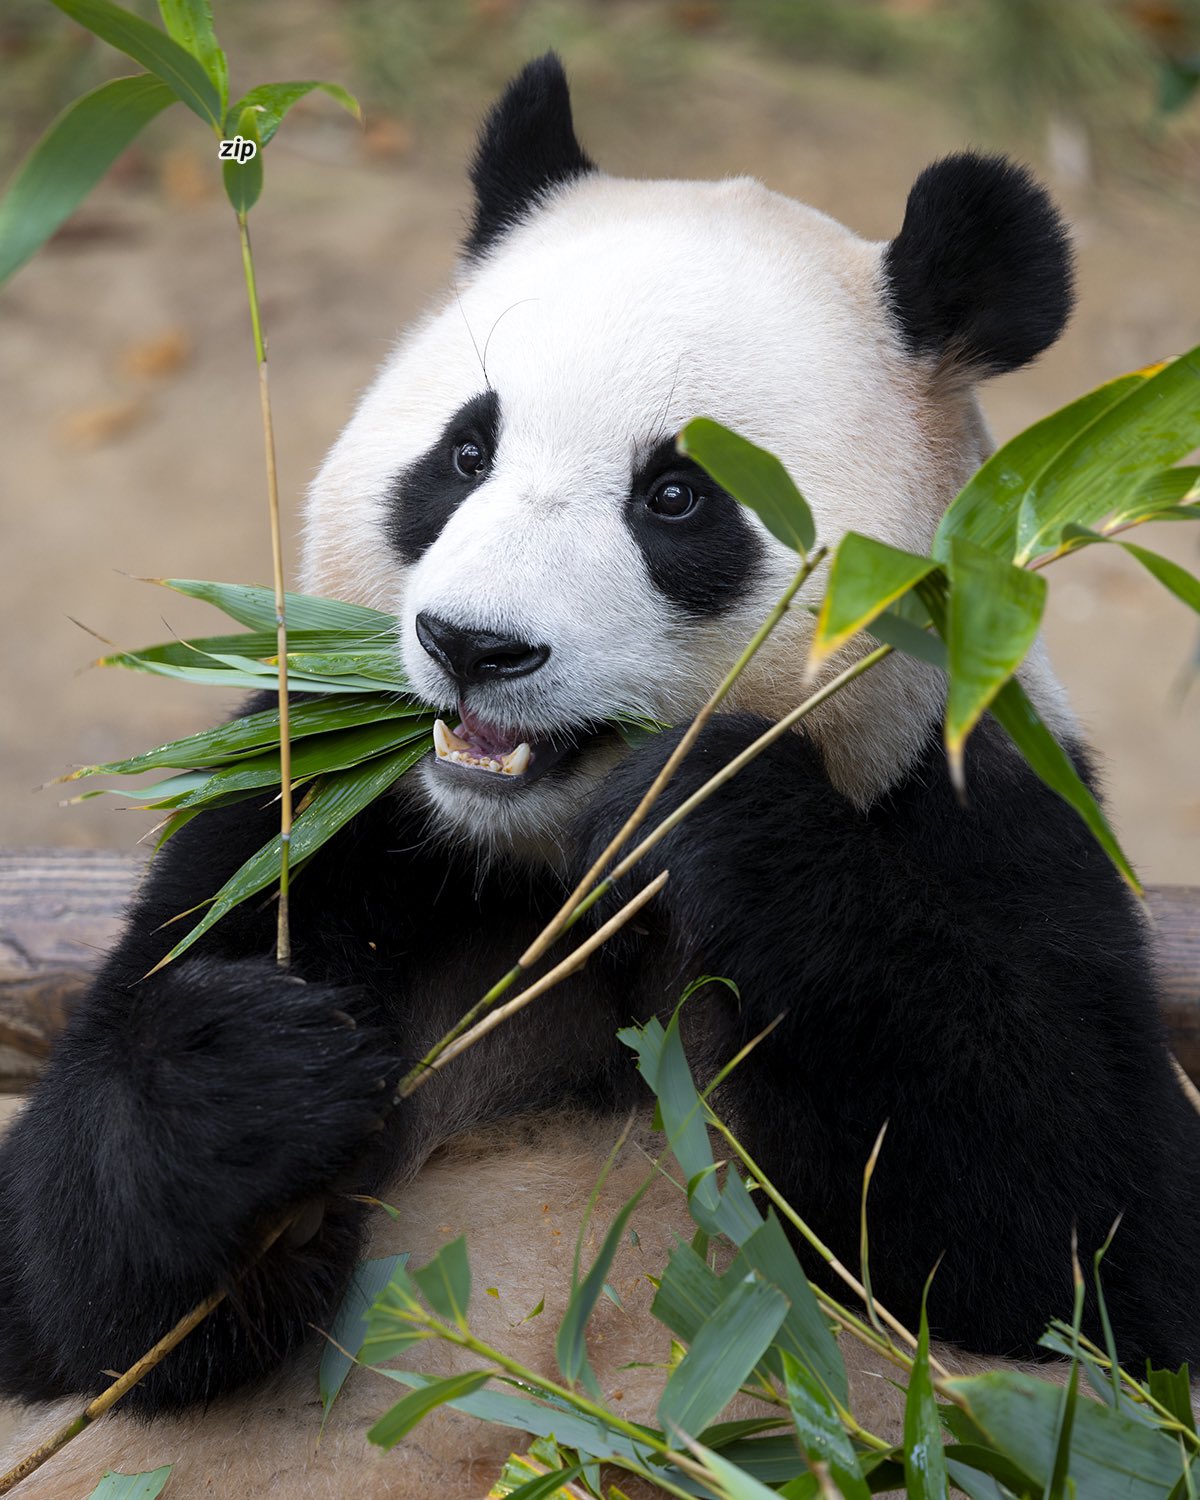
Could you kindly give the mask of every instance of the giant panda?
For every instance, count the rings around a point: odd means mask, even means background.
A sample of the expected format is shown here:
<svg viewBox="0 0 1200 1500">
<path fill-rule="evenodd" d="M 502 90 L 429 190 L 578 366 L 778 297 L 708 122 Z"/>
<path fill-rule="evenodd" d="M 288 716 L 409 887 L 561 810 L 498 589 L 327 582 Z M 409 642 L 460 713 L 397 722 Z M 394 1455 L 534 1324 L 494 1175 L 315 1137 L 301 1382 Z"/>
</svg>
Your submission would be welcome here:
<svg viewBox="0 0 1200 1500">
<path fill-rule="evenodd" d="M 394 1080 L 511 963 L 626 815 L 794 571 L 796 558 L 673 444 L 692 415 L 715 416 L 777 453 L 811 502 L 824 543 L 852 528 L 922 551 L 944 507 L 990 450 L 975 385 L 1028 363 L 1058 337 L 1071 309 L 1071 254 L 1061 218 L 1025 169 L 971 152 L 937 161 L 917 178 L 896 238 L 876 244 L 753 181 L 634 181 L 607 177 L 578 145 L 562 65 L 549 54 L 518 75 L 486 119 L 473 163 L 474 211 L 450 295 L 397 345 L 329 454 L 308 498 L 302 587 L 395 612 L 404 671 L 445 719 L 422 765 L 322 851 L 293 889 L 293 968 L 275 969 L 271 908 L 239 907 L 186 959 L 144 979 L 168 943 L 161 924 L 208 895 L 274 828 L 276 809 L 245 804 L 197 817 L 156 856 L 124 931 L 0 1151 L 0 1390 L 40 1408 L 13 1453 L 130 1363 L 212 1288 L 229 1283 L 285 1209 L 301 1214 L 236 1292 L 126 1398 L 124 1411 L 29 1481 L 26 1496 L 84 1496 L 107 1463 L 127 1470 L 179 1460 L 172 1494 L 481 1495 L 513 1438 L 444 1411 L 384 1460 L 363 1442 L 364 1420 L 397 1392 L 358 1374 L 317 1451 L 314 1328 L 326 1328 L 366 1243 L 426 1256 L 463 1228 L 474 1252 L 481 1324 L 548 1365 L 576 1224 L 620 1117 L 645 1101 L 616 1029 L 670 1009 L 697 975 L 725 976 L 688 1002 L 688 1051 L 705 1077 L 778 1016 L 783 1019 L 720 1088 L 720 1106 L 759 1162 L 845 1263 L 856 1264 L 862 1169 L 883 1121 L 890 1126 L 871 1189 L 872 1270 L 878 1296 L 911 1324 L 935 1262 L 928 1314 L 936 1337 L 984 1356 L 1030 1357 L 1048 1318 L 1070 1312 L 1072 1232 L 1088 1256 L 1122 1215 L 1106 1264 L 1106 1298 L 1124 1360 L 1200 1360 L 1200 1125 L 1171 1072 L 1142 915 L 1079 819 L 1039 782 L 991 720 L 969 742 L 965 805 L 951 789 L 938 734 L 944 684 L 931 668 L 892 656 L 751 764 L 680 826 L 641 868 L 670 876 L 636 928 L 393 1111 Z M 662 798 L 667 811 L 808 691 L 803 675 L 816 578 L 745 674 Z M 634 1317 L 685 1213 L 660 1182 L 613 1271 L 627 1306 L 598 1314 L 596 1360 L 608 1392 L 649 1416 L 655 1373 L 623 1368 L 656 1336 Z M 1021 674 L 1032 699 L 1090 779 L 1087 751 L 1039 645 Z M 631 749 L 607 725 L 632 712 L 676 726 Z M 627 1152 L 599 1207 L 600 1224 L 642 1168 Z M 361 1198 L 397 1201 L 401 1220 L 380 1230 Z M 549 1287 L 543 1321 L 520 1320 Z"/>
</svg>

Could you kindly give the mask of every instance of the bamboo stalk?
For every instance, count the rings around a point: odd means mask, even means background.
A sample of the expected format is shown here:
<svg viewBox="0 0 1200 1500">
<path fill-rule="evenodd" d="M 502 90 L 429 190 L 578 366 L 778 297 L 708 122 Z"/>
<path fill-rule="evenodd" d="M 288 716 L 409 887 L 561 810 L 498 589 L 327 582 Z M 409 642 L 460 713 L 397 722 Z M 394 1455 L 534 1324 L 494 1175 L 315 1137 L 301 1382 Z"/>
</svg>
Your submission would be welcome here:
<svg viewBox="0 0 1200 1500">
<path fill-rule="evenodd" d="M 243 266 L 257 363 L 271 541 L 277 641 L 280 769 L 280 877 L 277 916 L 276 960 L 281 969 L 290 965 L 289 888 L 290 843 L 293 818 L 287 648 L 286 599 L 276 455 L 269 388 L 267 349 L 262 323 L 246 213 L 237 214 Z"/>
</svg>

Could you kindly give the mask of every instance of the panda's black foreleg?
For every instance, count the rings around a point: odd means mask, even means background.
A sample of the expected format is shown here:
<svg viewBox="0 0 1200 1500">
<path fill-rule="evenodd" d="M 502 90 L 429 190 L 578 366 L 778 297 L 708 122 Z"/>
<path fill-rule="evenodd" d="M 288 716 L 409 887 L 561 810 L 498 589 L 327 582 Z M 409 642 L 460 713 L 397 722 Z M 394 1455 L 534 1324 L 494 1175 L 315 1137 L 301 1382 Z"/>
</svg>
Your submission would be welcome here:
<svg viewBox="0 0 1200 1500">
<path fill-rule="evenodd" d="M 158 857 L 126 931 L 58 1044 L 44 1078 L 0 1147 L 0 1389 L 32 1399 L 100 1388 L 144 1352 L 196 1303 L 219 1286 L 231 1289 L 227 1302 L 137 1388 L 129 1402 L 147 1411 L 217 1394 L 276 1365 L 314 1322 L 324 1322 L 355 1259 L 360 1212 L 334 1193 L 320 1222 L 305 1214 L 248 1279 L 238 1275 L 282 1216 L 332 1192 L 341 1180 L 370 1181 L 371 1157 L 383 1147 L 382 1119 L 398 1072 L 394 1043 L 370 989 L 311 969 L 283 974 L 270 956 L 274 906 L 249 906 L 217 927 L 196 952 L 145 978 L 180 927 L 159 931 L 160 924 L 196 903 L 269 836 L 275 810 L 247 812 L 243 806 L 193 821 Z M 313 871 L 298 913 L 301 925 L 326 903 Z M 345 881 L 349 872 L 334 853 L 328 878 Z"/>
<path fill-rule="evenodd" d="M 1142 921 L 1122 883 L 1075 814 L 1025 767 L 994 724 L 983 724 L 968 749 L 966 807 L 953 796 L 937 739 L 905 780 L 871 808 L 858 808 L 833 788 L 812 741 L 789 734 L 688 817 L 638 871 L 671 870 L 661 901 L 691 978 L 705 971 L 737 982 L 740 1003 L 716 986 L 691 1002 L 709 1054 L 726 1057 L 779 1015 L 783 1022 L 740 1066 L 721 1093 L 721 1106 L 763 1168 L 846 1264 L 858 1266 L 861 1175 L 878 1130 L 889 1127 L 869 1195 L 873 1282 L 880 1297 L 915 1327 L 924 1282 L 941 1258 L 929 1300 L 934 1332 L 982 1352 L 1031 1354 L 1049 1318 L 1071 1313 L 1071 1230 L 1076 1229 L 1085 1266 L 1119 1213 L 1124 1221 L 1105 1263 L 1105 1291 L 1123 1358 L 1176 1364 L 1200 1356 L 1200 1123 L 1174 1081 L 1157 1013 Z M 661 765 L 675 736 L 665 735 L 631 756 L 610 776 L 580 831 L 585 852 L 603 844 Z M 732 714 L 714 719 L 659 805 L 666 812 L 761 732 L 763 722 Z"/>
</svg>

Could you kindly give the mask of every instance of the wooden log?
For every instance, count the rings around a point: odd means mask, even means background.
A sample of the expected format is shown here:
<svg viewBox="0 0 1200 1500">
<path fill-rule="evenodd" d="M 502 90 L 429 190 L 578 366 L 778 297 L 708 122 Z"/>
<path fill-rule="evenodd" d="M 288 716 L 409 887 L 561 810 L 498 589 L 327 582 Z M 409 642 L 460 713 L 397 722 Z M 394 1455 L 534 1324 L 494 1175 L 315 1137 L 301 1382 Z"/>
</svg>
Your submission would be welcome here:
<svg viewBox="0 0 1200 1500">
<path fill-rule="evenodd" d="M 111 851 L 58 849 L 0 852 L 0 1088 L 18 1086 L 36 1073 L 98 961 L 115 936 L 144 864 L 144 856 Z M 1200 886 L 1151 887 L 1146 898 L 1161 979 L 1164 1015 L 1176 1055 L 1187 1073 L 1200 1082 Z"/>
</svg>

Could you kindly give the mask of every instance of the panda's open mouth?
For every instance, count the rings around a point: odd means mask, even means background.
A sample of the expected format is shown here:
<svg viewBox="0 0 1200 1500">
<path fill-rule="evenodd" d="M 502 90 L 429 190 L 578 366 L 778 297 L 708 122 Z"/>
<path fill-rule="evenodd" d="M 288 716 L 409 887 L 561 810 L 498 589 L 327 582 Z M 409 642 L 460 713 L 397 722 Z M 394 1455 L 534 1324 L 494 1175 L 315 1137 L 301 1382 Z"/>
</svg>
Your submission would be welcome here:
<svg viewBox="0 0 1200 1500">
<path fill-rule="evenodd" d="M 478 784 L 485 782 L 496 789 L 528 785 L 577 749 L 588 733 L 559 733 L 546 737 L 523 736 L 517 731 L 509 731 L 490 724 L 460 703 L 461 720 L 453 730 L 440 718 L 434 724 L 433 743 L 438 771 L 469 777 Z"/>
</svg>

